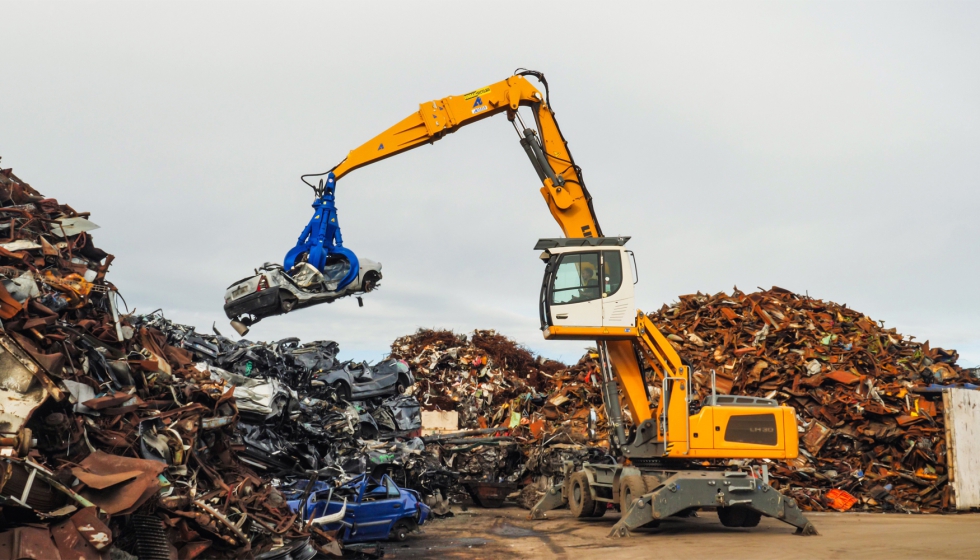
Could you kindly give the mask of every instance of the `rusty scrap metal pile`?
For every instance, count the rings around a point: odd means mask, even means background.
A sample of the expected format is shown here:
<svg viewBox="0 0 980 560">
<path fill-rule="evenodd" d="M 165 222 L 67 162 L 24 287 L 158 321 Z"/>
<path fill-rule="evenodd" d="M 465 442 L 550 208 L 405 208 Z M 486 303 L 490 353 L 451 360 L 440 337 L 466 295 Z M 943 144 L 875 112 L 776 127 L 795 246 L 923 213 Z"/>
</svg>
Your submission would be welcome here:
<svg viewBox="0 0 980 560">
<path fill-rule="evenodd" d="M 778 287 L 764 292 L 681 296 L 679 302 L 650 315 L 694 372 L 695 386 L 701 400 L 711 391 L 711 371 L 715 372 L 718 392 L 773 398 L 796 409 L 801 429 L 801 454 L 796 460 L 771 465 L 775 484 L 810 510 L 849 509 L 930 513 L 950 509 L 942 387 L 977 383 L 977 371 L 958 367 L 956 352 L 919 343 L 846 306 L 798 295 Z M 442 450 L 443 464 L 467 479 L 497 483 L 536 480 L 531 496 L 540 495 L 544 481 L 560 481 L 562 459 L 601 461 L 607 445 L 597 366 L 589 352 L 573 367 L 542 360 L 494 331 L 476 331 L 469 337 L 446 331 L 421 330 L 392 343 L 392 355 L 408 361 L 417 380 L 414 392 L 424 409 L 458 411 L 460 429 L 500 428 L 485 444 Z M 599 431 L 591 437 L 586 431 L 589 409 L 597 410 Z M 655 402 L 659 391 L 650 387 Z"/>
<path fill-rule="evenodd" d="M 469 337 L 448 331 L 423 329 L 412 335 L 402 337 L 393 342 L 391 356 L 405 360 L 410 366 L 417 381 L 415 393 L 424 409 L 458 411 L 460 428 L 473 429 L 497 426 L 506 419 L 508 427 L 529 426 L 535 421 L 527 403 L 542 404 L 544 398 L 572 372 L 562 363 L 538 358 L 511 340 L 490 330 L 476 331 Z M 587 399 L 599 399 L 597 386 L 593 386 Z"/>
<path fill-rule="evenodd" d="M 357 438 L 358 413 L 345 402 L 298 395 L 286 385 L 310 370 L 288 360 L 300 347 L 296 344 L 263 345 L 200 334 L 155 315 L 118 317 L 116 288 L 104 278 L 113 257 L 94 246 L 88 215 L 40 194 L 7 170 L 0 171 L 0 384 L 0 543 L 0 556 L 44 558 L 169 558 L 273 556 L 291 553 L 297 558 L 340 551 L 332 536 L 299 521 L 269 481 L 276 475 L 285 481 L 299 472 L 352 472 L 365 461 Z M 332 361 L 337 345 L 313 343 L 315 353 Z"/>
<path fill-rule="evenodd" d="M 710 372 L 715 370 L 718 392 L 773 398 L 796 409 L 801 429 L 801 455 L 787 465 L 775 465 L 776 483 L 807 509 L 862 509 L 876 511 L 936 512 L 950 507 L 941 386 L 976 383 L 975 371 L 957 366 L 957 353 L 914 341 L 846 306 L 807 297 L 776 287 L 762 292 L 680 296 L 679 302 L 649 315 L 695 372 L 696 387 L 702 399 L 710 393 Z"/>
<path fill-rule="evenodd" d="M 570 460 L 574 463 L 610 461 L 605 427 L 597 364 L 590 352 L 572 367 L 536 356 L 512 340 L 490 330 L 476 330 L 469 337 L 442 330 L 422 330 L 393 342 L 391 356 L 407 361 L 417 382 L 412 391 L 425 410 L 454 411 L 458 413 L 458 428 L 487 436 L 443 441 L 433 437 L 426 438 L 429 454 L 440 458 L 445 469 L 455 472 L 477 502 L 482 502 L 475 494 L 474 483 L 504 484 L 518 491 L 523 484 L 529 485 L 519 504 L 529 508 L 535 497 L 562 478 L 562 463 Z M 588 417 L 593 408 L 597 411 L 596 432 L 589 434 Z"/>
</svg>

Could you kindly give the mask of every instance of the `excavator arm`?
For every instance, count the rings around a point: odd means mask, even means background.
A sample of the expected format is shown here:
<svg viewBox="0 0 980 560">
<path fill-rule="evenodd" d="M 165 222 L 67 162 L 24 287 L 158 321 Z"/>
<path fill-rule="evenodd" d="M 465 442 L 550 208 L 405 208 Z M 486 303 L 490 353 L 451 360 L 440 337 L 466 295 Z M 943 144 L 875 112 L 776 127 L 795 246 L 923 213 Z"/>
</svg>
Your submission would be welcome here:
<svg viewBox="0 0 980 560">
<path fill-rule="evenodd" d="M 542 183 L 541 192 L 552 214 L 566 237 L 601 237 L 601 231 L 580 169 L 574 162 L 547 98 L 526 79 L 526 75 L 536 76 L 548 88 L 541 73 L 525 71 L 493 84 L 464 94 L 421 103 L 418 111 L 350 152 L 346 158 L 331 170 L 334 179 L 338 180 L 354 170 L 423 145 L 432 143 L 462 127 L 505 112 L 521 137 L 521 142 Z M 526 127 L 517 111 L 522 107 L 529 107 L 534 115 L 536 128 Z"/>
<path fill-rule="evenodd" d="M 351 151 L 346 158 L 327 173 L 326 184 L 316 191 L 320 203 L 315 218 L 327 222 L 325 239 L 340 239 L 339 227 L 336 223 L 336 209 L 333 205 L 336 182 L 354 170 L 439 140 L 464 126 L 505 113 L 520 137 L 520 144 L 528 156 L 541 182 L 540 191 L 550 211 L 566 238 L 602 238 L 602 233 L 581 170 L 575 163 L 559 127 L 549 100 L 547 82 L 541 73 L 525 70 L 499 82 L 463 94 L 420 103 L 419 110 Z M 618 446 L 624 442 L 623 422 L 618 416 L 620 393 L 624 396 L 636 424 L 651 420 L 652 412 L 643 373 L 643 364 L 655 371 L 658 379 L 678 379 L 685 373 L 679 357 L 667 340 L 642 313 L 638 313 L 634 338 L 614 340 L 597 340 L 604 366 L 606 411 L 617 433 Z M 291 256 L 311 250 L 309 239 L 319 226 L 311 222 Z M 525 124 L 519 110 L 523 107 L 530 108 L 534 118 L 533 127 Z M 356 262 L 356 257 L 340 243 L 339 249 L 326 245 L 325 252 L 337 251 Z M 544 95 L 525 76 L 534 76 L 544 85 Z M 662 411 L 666 399 L 660 399 L 658 417 Z M 287 257 L 286 269 L 295 263 Z M 320 250 L 313 242 L 313 251 Z"/>
</svg>

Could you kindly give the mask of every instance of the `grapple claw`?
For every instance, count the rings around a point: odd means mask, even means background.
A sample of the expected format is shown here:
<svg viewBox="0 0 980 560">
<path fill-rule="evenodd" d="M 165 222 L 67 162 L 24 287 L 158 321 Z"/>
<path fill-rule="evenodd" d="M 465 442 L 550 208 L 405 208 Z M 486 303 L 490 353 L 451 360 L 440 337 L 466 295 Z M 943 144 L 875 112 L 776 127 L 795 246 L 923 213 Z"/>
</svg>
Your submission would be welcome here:
<svg viewBox="0 0 980 560">
<path fill-rule="evenodd" d="M 341 256 L 351 264 L 346 275 L 339 280 L 335 289 L 342 289 L 358 277 L 359 263 L 357 256 L 350 250 L 344 247 L 335 201 L 336 180 L 333 173 L 328 173 L 326 182 L 319 191 L 313 205 L 314 215 L 301 233 L 296 244 L 285 256 L 283 267 L 286 272 L 292 271 L 294 267 L 302 262 L 305 254 L 305 261 L 322 273 L 324 270 L 330 256 Z"/>
</svg>

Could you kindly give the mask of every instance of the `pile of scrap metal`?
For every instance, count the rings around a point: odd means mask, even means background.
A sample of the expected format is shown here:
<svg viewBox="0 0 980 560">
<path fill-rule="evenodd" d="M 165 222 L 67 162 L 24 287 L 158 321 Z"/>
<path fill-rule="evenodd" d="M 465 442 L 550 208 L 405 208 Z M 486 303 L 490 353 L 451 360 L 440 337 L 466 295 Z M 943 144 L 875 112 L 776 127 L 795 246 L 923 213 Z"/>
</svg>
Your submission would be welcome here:
<svg viewBox="0 0 980 560">
<path fill-rule="evenodd" d="M 418 433 L 421 427 L 420 403 L 406 392 L 415 383 L 407 364 L 392 357 L 374 365 L 337 361 L 338 344 L 329 340 L 301 344 L 294 337 L 269 344 L 244 340 L 233 341 L 219 335 L 198 334 L 193 327 L 173 323 L 157 312 L 146 316 L 124 316 L 122 321 L 139 333 L 155 333 L 153 355 L 169 357 L 172 370 L 171 389 L 182 379 L 212 396 L 233 404 L 239 416 L 222 420 L 228 439 L 221 444 L 228 447 L 242 468 L 290 496 L 290 500 L 275 500 L 277 504 L 296 500 L 305 488 L 317 488 L 317 496 L 332 488 L 342 488 L 357 476 L 383 477 L 387 473 L 402 472 L 402 485 L 429 496 L 440 469 L 428 456 Z M 313 536 L 334 538 L 335 534 L 318 529 L 318 525 L 334 526 L 334 522 L 303 517 L 307 508 L 298 508 L 295 502 L 290 517 L 299 521 Z M 367 531 L 352 533 L 349 525 L 341 525 L 340 538 L 363 542 Z"/>
<path fill-rule="evenodd" d="M 974 387 L 977 372 L 957 366 L 957 353 L 916 342 L 843 305 L 822 301 L 775 287 L 770 290 L 747 294 L 735 290 L 732 294 L 686 295 L 650 316 L 694 370 L 699 397 L 710 394 L 712 370 L 719 393 L 771 397 L 796 409 L 801 431 L 801 456 L 787 465 L 771 466 L 774 486 L 791 495 L 806 509 L 861 509 L 871 511 L 937 512 L 950 507 L 941 387 L 956 385 Z"/>
<path fill-rule="evenodd" d="M 295 339 L 266 344 L 202 334 L 164 319 L 161 314 L 119 316 L 116 288 L 105 279 L 112 257 L 95 246 L 90 232 L 97 227 L 87 216 L 38 193 L 8 170 L 0 171 L 0 382 L 0 544 L 0 558 L 235 558 L 243 556 L 309 558 L 318 553 L 341 554 L 335 535 L 290 508 L 280 487 L 315 478 L 336 488 L 369 469 L 373 448 L 357 436 L 373 428 L 372 436 L 411 435 L 421 426 L 418 403 L 398 393 L 413 382 L 407 366 L 395 360 L 373 366 L 338 362 L 335 342 L 300 343 Z M 405 449 L 384 455 L 390 461 L 400 461 L 418 450 Z"/>
<path fill-rule="evenodd" d="M 476 331 L 468 337 L 450 332 L 421 329 L 412 335 L 399 338 L 392 345 L 392 356 L 405 360 L 410 366 L 417 382 L 411 391 L 425 410 L 456 411 L 460 434 L 432 435 L 424 437 L 428 457 L 438 457 L 443 469 L 459 474 L 455 484 L 440 488 L 441 495 L 450 498 L 470 497 L 479 505 L 494 507 L 502 505 L 502 497 L 524 489 L 518 503 L 529 508 L 535 501 L 534 497 L 564 476 L 562 466 L 567 461 L 577 466 L 587 459 L 593 462 L 608 460 L 608 443 L 595 354 L 587 353 L 574 367 L 539 358 L 513 341 L 492 331 Z"/>
<path fill-rule="evenodd" d="M 535 438 L 541 437 L 547 424 L 560 424 L 573 418 L 585 421 L 589 405 L 601 406 L 601 396 L 595 374 L 597 366 L 588 355 L 578 364 L 571 368 L 559 362 L 537 358 L 529 351 L 507 338 L 492 331 L 476 331 L 469 337 L 446 331 L 421 329 L 414 334 L 397 339 L 392 345 L 391 356 L 407 362 L 417 382 L 412 392 L 425 410 L 458 411 L 460 429 L 483 429 L 493 426 L 515 429 L 522 427 Z"/>
<path fill-rule="evenodd" d="M 102 558 L 116 551 L 148 558 L 195 557 L 207 549 L 210 555 L 260 554 L 283 545 L 309 547 L 310 532 L 290 521 L 285 503 L 277 504 L 273 491 L 234 458 L 228 431 L 238 415 L 231 392 L 199 382 L 198 372 L 189 368 L 191 352 L 166 345 L 161 332 L 127 323 L 118 317 L 115 288 L 104 279 L 112 257 L 95 246 L 90 232 L 97 227 L 83 214 L 41 195 L 7 169 L 0 173 L 0 217 L 4 238 L 0 244 L 0 320 L 0 374 L 3 436 L 0 440 L 0 498 L 3 552 L 13 557 Z M 318 546 L 326 547 L 331 539 L 323 538 Z"/>
</svg>

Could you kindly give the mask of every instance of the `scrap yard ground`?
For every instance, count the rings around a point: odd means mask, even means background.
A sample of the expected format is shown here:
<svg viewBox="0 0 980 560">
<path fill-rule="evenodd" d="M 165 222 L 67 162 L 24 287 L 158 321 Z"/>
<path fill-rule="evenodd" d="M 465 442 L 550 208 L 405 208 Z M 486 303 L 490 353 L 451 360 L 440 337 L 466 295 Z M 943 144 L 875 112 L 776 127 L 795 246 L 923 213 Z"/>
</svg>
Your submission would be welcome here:
<svg viewBox="0 0 980 560">
<path fill-rule="evenodd" d="M 927 515 L 829 513 L 812 512 L 808 516 L 821 533 L 816 537 L 799 537 L 783 523 L 765 517 L 757 529 L 731 529 L 721 526 L 712 512 L 701 512 L 698 518 L 664 522 L 658 529 L 642 529 L 626 540 L 605 538 L 618 516 L 612 511 L 604 518 L 585 521 L 573 518 L 568 510 L 550 511 L 548 520 L 532 522 L 526 519 L 527 511 L 514 507 L 497 509 L 472 508 L 451 518 L 435 521 L 425 527 L 425 534 L 413 537 L 406 543 L 388 545 L 384 558 L 410 559 L 419 558 L 501 558 L 522 559 L 555 558 L 607 560 L 644 558 L 685 559 L 723 552 L 725 559 L 860 558 L 865 559 L 938 558 L 977 558 L 980 527 L 980 514 Z"/>
</svg>

